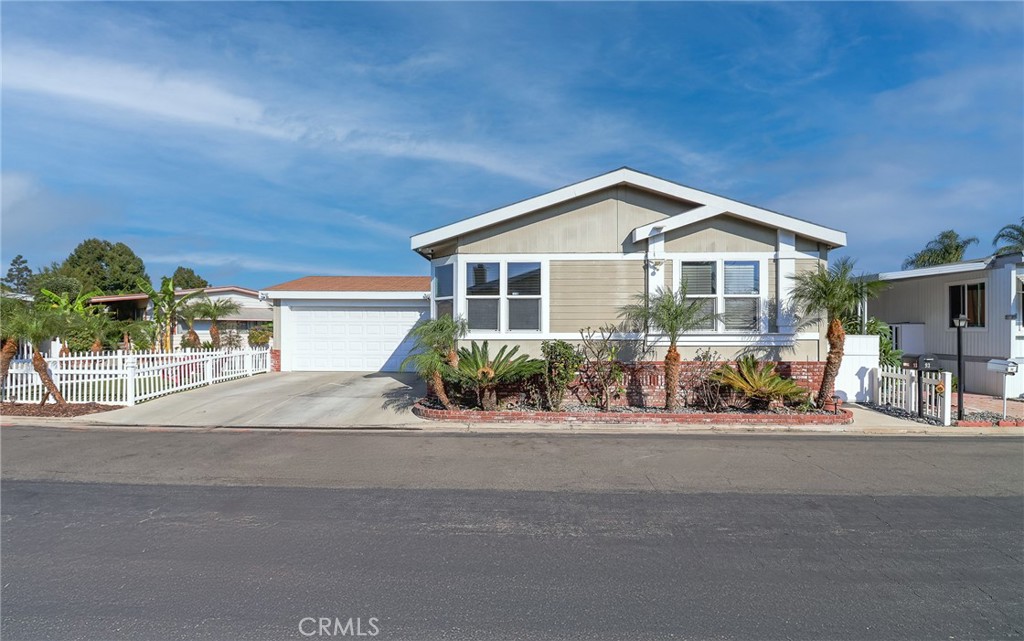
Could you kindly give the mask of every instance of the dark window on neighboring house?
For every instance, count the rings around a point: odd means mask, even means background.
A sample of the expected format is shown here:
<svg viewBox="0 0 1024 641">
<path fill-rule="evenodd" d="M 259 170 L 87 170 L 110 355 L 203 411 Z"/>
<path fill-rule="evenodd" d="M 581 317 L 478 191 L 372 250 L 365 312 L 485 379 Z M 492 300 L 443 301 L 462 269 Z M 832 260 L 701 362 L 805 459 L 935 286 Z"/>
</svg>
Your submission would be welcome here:
<svg viewBox="0 0 1024 641">
<path fill-rule="evenodd" d="M 985 311 L 986 307 L 985 296 L 985 283 L 972 283 L 968 284 L 954 285 L 949 287 L 949 327 L 955 327 L 953 320 L 962 315 L 967 316 L 967 327 L 986 327 Z"/>
</svg>

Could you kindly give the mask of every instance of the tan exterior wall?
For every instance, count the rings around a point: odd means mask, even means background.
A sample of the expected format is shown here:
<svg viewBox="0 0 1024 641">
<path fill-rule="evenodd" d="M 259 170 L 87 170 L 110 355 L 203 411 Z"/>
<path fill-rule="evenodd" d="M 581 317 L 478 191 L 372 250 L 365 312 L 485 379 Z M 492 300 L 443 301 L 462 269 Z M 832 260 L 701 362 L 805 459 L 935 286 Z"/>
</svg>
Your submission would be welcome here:
<svg viewBox="0 0 1024 641">
<path fill-rule="evenodd" d="M 663 267 L 664 271 L 664 288 L 668 291 L 673 291 L 675 286 L 673 269 L 674 271 L 674 261 L 669 260 L 665 262 Z"/>
<path fill-rule="evenodd" d="M 762 311 L 768 318 L 768 332 L 778 332 L 778 306 L 779 294 L 777 273 L 778 269 L 776 260 L 768 260 L 767 264 L 766 285 L 768 297 L 766 304 L 769 308 Z"/>
<path fill-rule="evenodd" d="M 621 322 L 619 311 L 621 307 L 635 301 L 636 296 L 643 293 L 645 282 L 642 260 L 589 261 L 550 261 L 550 332 L 576 332 L 587 326 L 595 328 L 604 324 Z"/>
<path fill-rule="evenodd" d="M 509 221 L 467 234 L 459 238 L 457 251 L 461 253 L 618 253 L 643 251 L 644 242 L 636 246 L 630 239 L 632 229 L 692 209 L 697 205 L 663 197 L 626 187 L 613 187 Z M 434 257 L 448 255 L 439 249 L 435 249 Z M 444 247 L 444 252 L 452 253 L 450 249 Z"/>
<path fill-rule="evenodd" d="M 799 322 L 798 331 L 803 332 L 818 332 L 819 336 L 818 347 L 823 360 L 828 350 L 828 346 L 825 334 L 826 329 L 825 324 L 821 319 L 814 320 L 800 317 Z M 816 271 L 819 266 L 827 268 L 827 259 L 797 259 L 795 269 L 796 275 Z"/>
<path fill-rule="evenodd" d="M 815 253 L 819 251 L 819 244 L 817 241 L 797 235 L 796 240 L 795 250 L 802 252 Z"/>
<path fill-rule="evenodd" d="M 729 216 L 722 215 L 665 233 L 665 252 L 758 252 L 775 251 L 777 240 L 777 230 Z"/>
</svg>

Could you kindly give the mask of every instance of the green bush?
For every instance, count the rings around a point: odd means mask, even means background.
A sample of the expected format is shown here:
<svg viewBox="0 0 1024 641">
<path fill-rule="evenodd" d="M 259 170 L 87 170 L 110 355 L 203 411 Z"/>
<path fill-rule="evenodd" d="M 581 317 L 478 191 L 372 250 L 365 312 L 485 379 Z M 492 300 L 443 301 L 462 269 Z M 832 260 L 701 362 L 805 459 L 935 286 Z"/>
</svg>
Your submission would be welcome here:
<svg viewBox="0 0 1024 641">
<path fill-rule="evenodd" d="M 543 341 L 541 350 L 545 360 L 544 385 L 544 394 L 547 407 L 553 411 L 560 411 L 569 386 L 576 378 L 580 368 L 585 361 L 583 354 L 574 346 L 563 340 Z"/>
<path fill-rule="evenodd" d="M 266 326 L 257 326 L 249 330 L 248 339 L 248 344 L 253 347 L 262 347 L 268 345 L 273 335 L 272 329 Z"/>
</svg>

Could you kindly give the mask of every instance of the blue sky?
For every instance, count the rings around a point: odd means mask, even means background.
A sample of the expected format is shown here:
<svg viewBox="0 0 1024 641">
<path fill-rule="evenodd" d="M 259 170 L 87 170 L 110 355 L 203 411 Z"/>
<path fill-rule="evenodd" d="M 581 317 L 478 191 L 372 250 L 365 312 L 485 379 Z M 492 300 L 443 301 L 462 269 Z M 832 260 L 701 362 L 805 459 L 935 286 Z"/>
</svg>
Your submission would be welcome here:
<svg viewBox="0 0 1024 641">
<path fill-rule="evenodd" d="M 996 230 L 1024 213 L 1024 3 L 574 3 L 566 4 L 244 3 L 2 3 L 2 267 L 20 252 L 34 268 L 62 258 L 87 236 L 126 242 L 142 257 L 154 279 L 185 263 L 214 283 L 261 287 L 309 274 L 423 274 L 428 265 L 410 250 L 407 236 L 626 165 L 645 172 L 848 231 L 850 254 L 864 271 L 890 270 L 944 228 L 981 238 L 968 256 L 986 255 Z"/>
</svg>

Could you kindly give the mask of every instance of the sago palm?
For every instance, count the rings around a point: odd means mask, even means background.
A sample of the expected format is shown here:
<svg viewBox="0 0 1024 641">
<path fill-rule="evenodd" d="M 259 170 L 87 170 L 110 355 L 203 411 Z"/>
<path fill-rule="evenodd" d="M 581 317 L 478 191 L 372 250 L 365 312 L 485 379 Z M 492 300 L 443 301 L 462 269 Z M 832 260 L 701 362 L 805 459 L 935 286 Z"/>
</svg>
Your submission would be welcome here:
<svg viewBox="0 0 1024 641">
<path fill-rule="evenodd" d="M 698 328 L 715 318 L 715 314 L 708 312 L 704 306 L 704 299 L 687 298 L 687 288 L 684 282 L 676 293 L 660 288 L 651 296 L 638 295 L 635 302 L 622 308 L 619 314 L 637 329 L 646 332 L 663 334 L 668 338 L 669 346 L 664 360 L 666 409 L 672 411 L 678 409 L 678 395 L 681 358 L 676 347 L 681 335 Z"/>
<path fill-rule="evenodd" d="M 468 330 L 466 321 L 460 318 L 456 319 L 447 315 L 433 320 L 425 321 L 416 325 L 410 334 L 415 343 L 412 352 L 401 364 L 401 370 L 412 366 L 426 382 L 440 403 L 448 410 L 453 407 L 445 387 L 444 372 L 457 366 L 458 362 L 457 344 L 459 339 L 465 336 Z"/>
<path fill-rule="evenodd" d="M 807 317 L 824 315 L 827 326 L 826 336 L 829 346 L 824 373 L 816 401 L 817 406 L 821 407 L 832 398 L 836 378 L 843 358 L 845 343 L 845 331 L 843 327 L 843 318 L 854 311 L 863 299 L 876 297 L 886 285 L 881 281 L 869 281 L 853 275 L 854 261 L 846 257 L 840 259 L 829 269 L 819 266 L 817 270 L 793 276 L 792 301 Z"/>
<path fill-rule="evenodd" d="M 996 254 L 1020 253 L 1024 251 L 1024 217 L 1021 217 L 1021 224 L 1012 223 L 1001 228 L 992 241 L 994 245 L 1004 244 L 996 249 Z"/>
<path fill-rule="evenodd" d="M 214 300 L 207 298 L 203 298 L 196 303 L 198 318 L 207 319 L 210 321 L 210 337 L 214 348 L 220 348 L 221 344 L 221 340 L 220 331 L 218 327 L 218 321 L 237 313 L 241 309 L 241 305 L 237 302 L 230 299 L 223 298 Z"/>
<path fill-rule="evenodd" d="M 783 378 L 775 371 L 775 363 L 760 362 L 751 355 L 745 355 L 737 360 L 735 367 L 724 365 L 712 375 L 713 380 L 740 393 L 749 400 L 755 408 L 771 407 L 772 403 L 803 398 L 808 392 L 791 380 Z"/>
<path fill-rule="evenodd" d="M 486 411 L 497 410 L 497 389 L 500 385 L 528 378 L 542 373 L 545 368 L 545 361 L 533 359 L 525 355 L 518 355 L 519 347 L 515 346 L 510 349 L 506 346 L 501 347 L 493 359 L 489 354 L 489 346 L 487 340 L 480 345 L 473 341 L 470 348 L 460 348 L 459 353 L 459 362 L 453 373 L 459 382 L 475 390 L 479 406 Z"/>
</svg>

